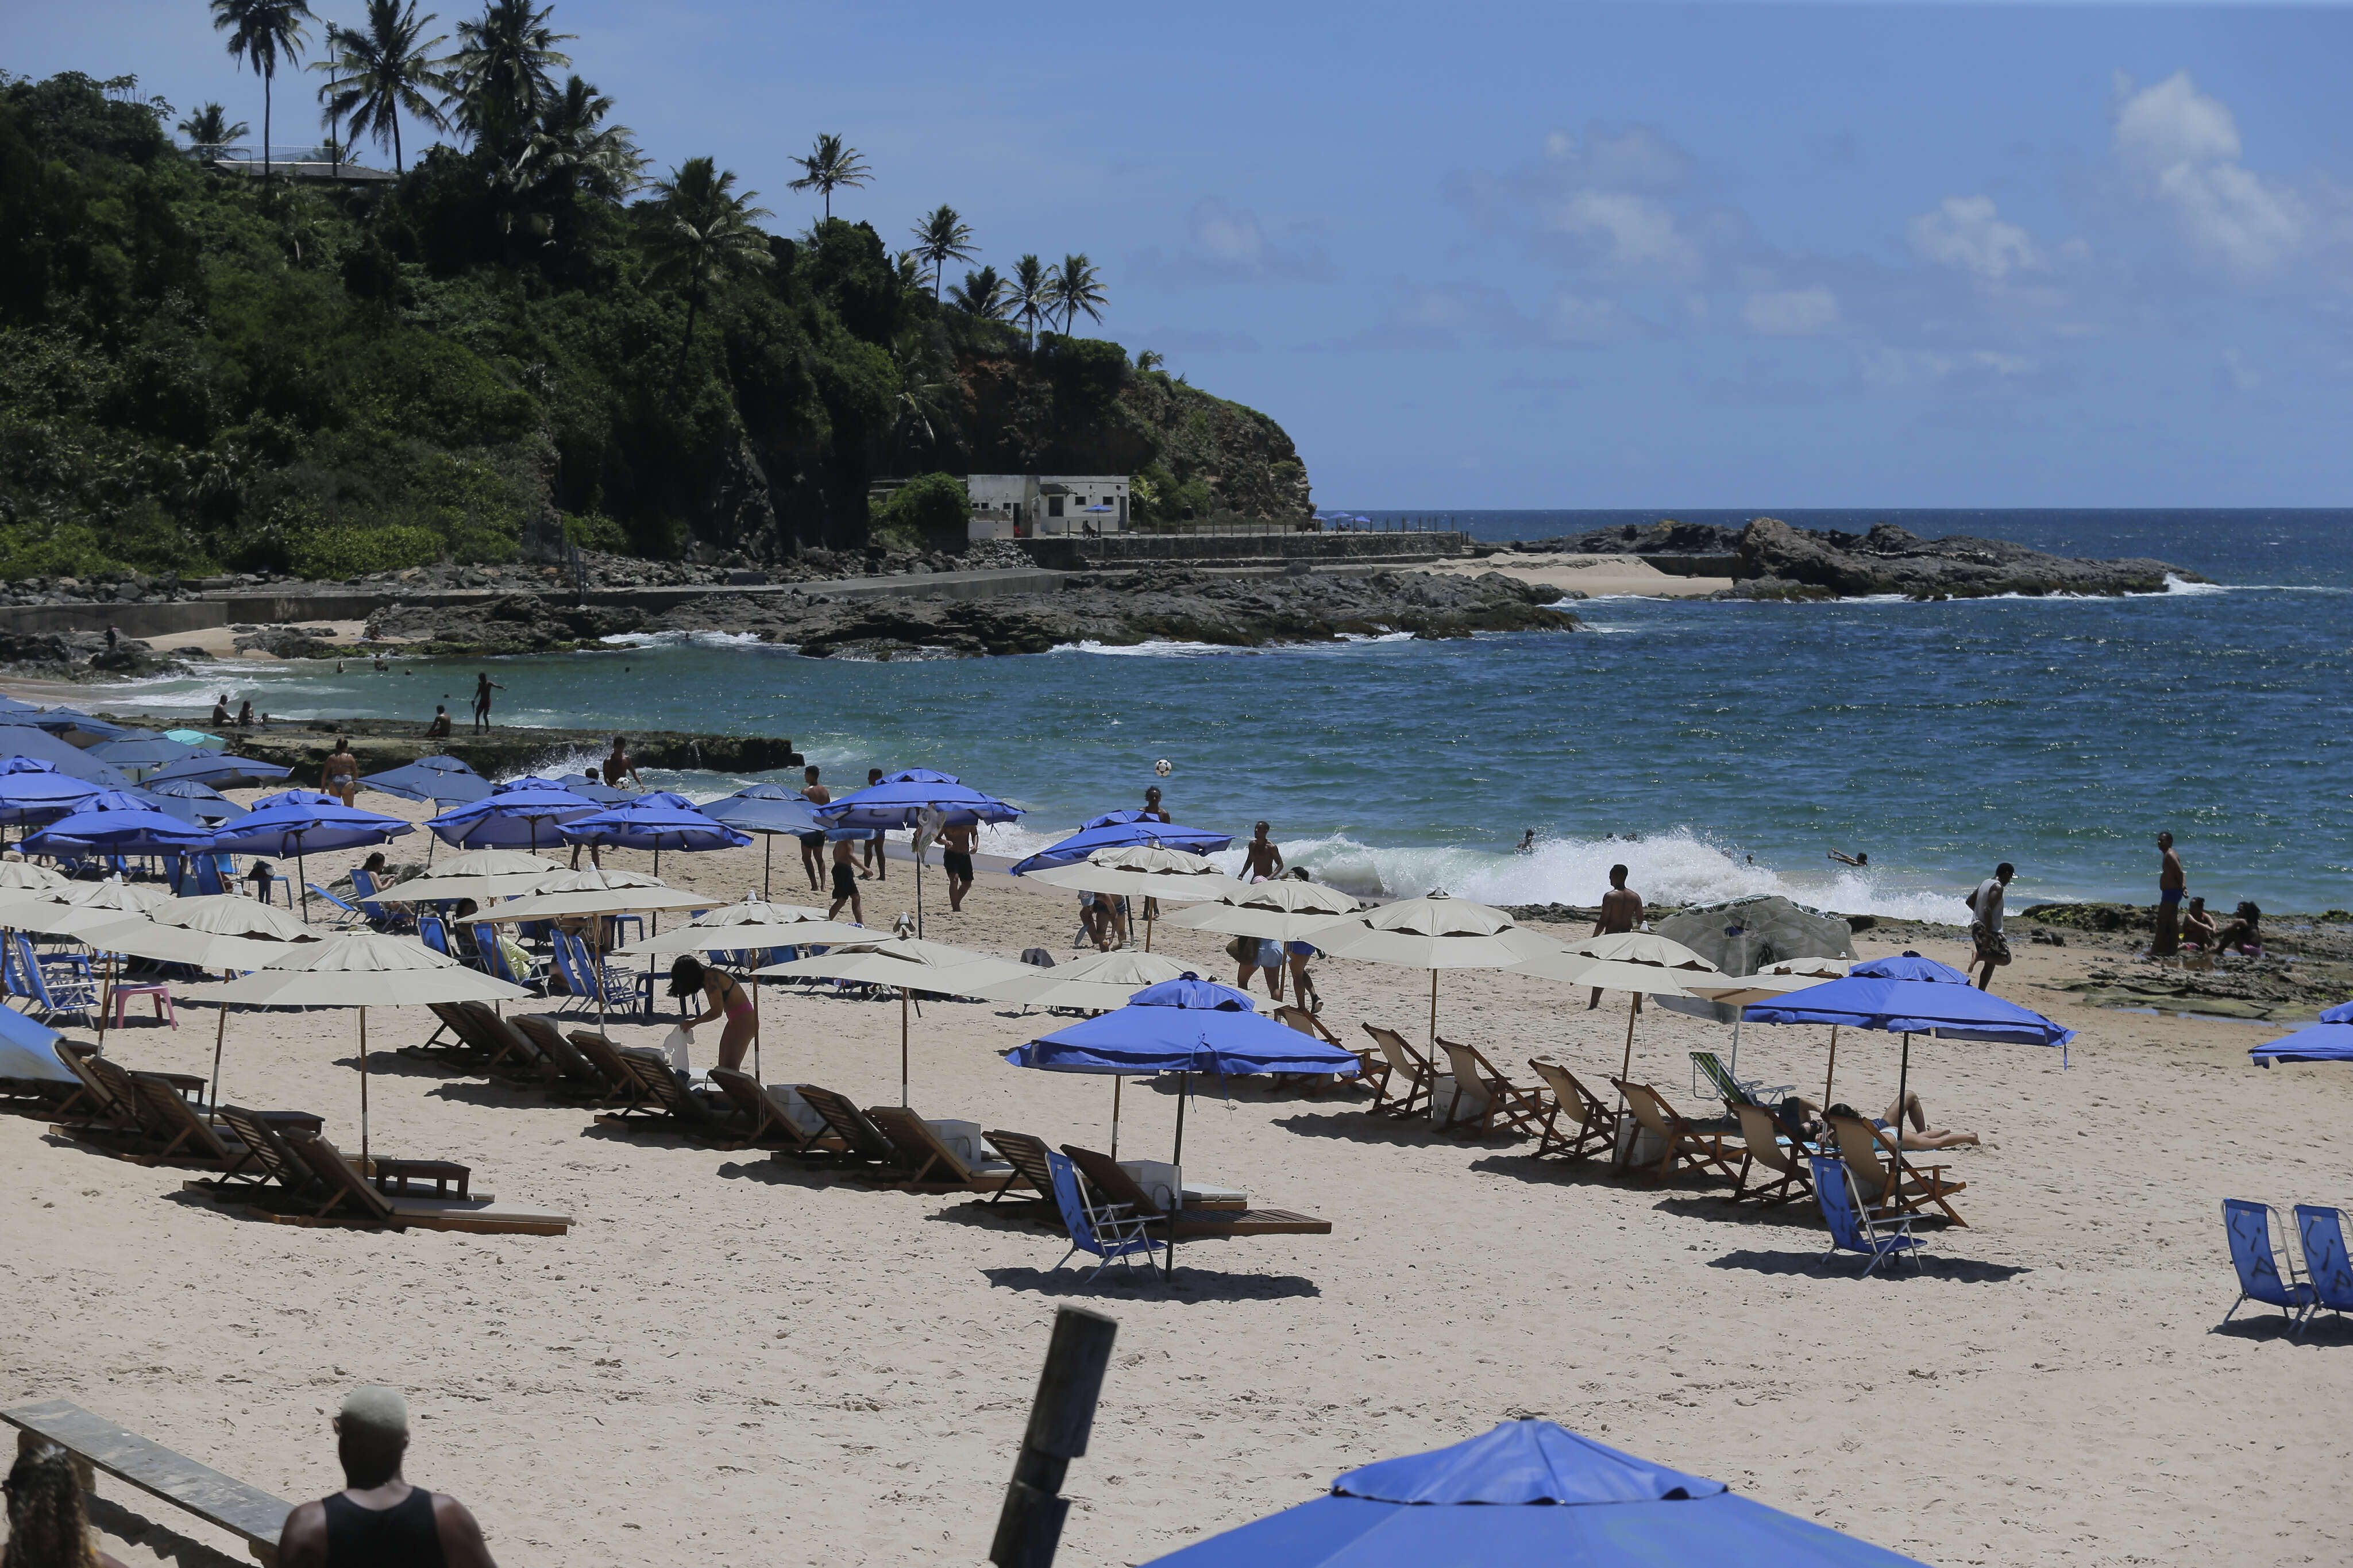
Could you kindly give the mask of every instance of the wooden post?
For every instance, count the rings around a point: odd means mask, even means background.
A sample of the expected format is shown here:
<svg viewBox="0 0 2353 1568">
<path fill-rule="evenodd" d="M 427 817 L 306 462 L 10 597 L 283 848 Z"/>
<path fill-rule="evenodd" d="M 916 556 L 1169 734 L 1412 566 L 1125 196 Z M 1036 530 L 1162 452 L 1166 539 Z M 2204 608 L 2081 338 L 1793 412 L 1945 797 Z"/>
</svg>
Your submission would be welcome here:
<svg viewBox="0 0 2353 1568">
<path fill-rule="evenodd" d="M 1103 1377 L 1117 1331 L 1116 1321 L 1095 1311 L 1066 1306 L 1058 1309 L 1052 1335 L 1012 1481 L 1008 1488 L 988 1558 L 1000 1568 L 1050 1568 L 1070 1505 L 1058 1494 L 1071 1459 L 1084 1455 Z"/>
</svg>

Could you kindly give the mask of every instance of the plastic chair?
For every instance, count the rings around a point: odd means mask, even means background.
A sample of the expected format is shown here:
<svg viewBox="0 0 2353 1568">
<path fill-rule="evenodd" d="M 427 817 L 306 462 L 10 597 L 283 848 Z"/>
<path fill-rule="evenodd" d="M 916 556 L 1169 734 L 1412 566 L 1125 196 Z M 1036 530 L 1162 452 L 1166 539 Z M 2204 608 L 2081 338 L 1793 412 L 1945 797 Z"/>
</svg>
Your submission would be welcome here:
<svg viewBox="0 0 2353 1568">
<path fill-rule="evenodd" d="M 27 1012 L 37 1011 L 44 1019 L 58 1012 L 80 1014 L 93 1027 L 98 1022 L 99 995 L 96 985 L 85 975 L 72 973 L 69 969 L 52 976 L 34 952 L 28 936 L 16 932 L 12 942 L 17 955 L 17 974 L 23 988 L 18 994 L 27 998 Z"/>
<path fill-rule="evenodd" d="M 509 961 L 505 946 L 493 931 L 484 927 L 477 931 L 475 942 L 476 955 L 482 969 L 494 977 L 532 989 L 543 995 L 545 992 L 543 976 L 536 971 L 517 973 Z"/>
<path fill-rule="evenodd" d="M 445 926 L 438 917 L 420 914 L 417 919 L 417 935 L 429 948 L 446 956 L 453 956 Z"/>
<path fill-rule="evenodd" d="M 2223 1200 L 2221 1205 L 2231 1258 L 2241 1286 L 2240 1294 L 2222 1321 L 2227 1324 L 2239 1307 L 2250 1300 L 2281 1308 L 2293 1332 L 2297 1331 L 2314 1306 L 2316 1294 L 2313 1284 L 2293 1278 L 2294 1260 L 2291 1255 L 2288 1272 L 2281 1269 L 2273 1243 L 2274 1213 L 2269 1205 L 2246 1200 Z"/>
<path fill-rule="evenodd" d="M 169 984 L 162 983 L 118 983 L 112 987 L 112 1008 L 114 1026 L 120 1029 L 124 1024 L 127 1003 L 133 997 L 145 996 L 152 1002 L 154 1017 L 168 1022 L 171 1028 L 177 1029 L 176 1014 Z"/>
<path fill-rule="evenodd" d="M 1050 1151 L 1047 1154 L 1055 1201 L 1071 1246 L 1053 1268 L 1058 1270 L 1082 1250 L 1101 1259 L 1085 1279 L 1091 1283 L 1115 1260 L 1130 1272 L 1136 1267 L 1135 1254 L 1145 1254 L 1144 1266 L 1147 1275 L 1158 1273 L 1149 1256 L 1155 1244 L 1146 1234 L 1147 1222 L 1126 1205 L 1094 1202 L 1083 1189 L 1072 1163 L 1066 1157 Z"/>
<path fill-rule="evenodd" d="M 2299 1205 L 2294 1209 L 2309 1286 L 2315 1296 L 2305 1326 L 2324 1309 L 2341 1316 L 2353 1312 L 2353 1259 L 2348 1259 L 2341 1210 L 2328 1206 Z"/>
<path fill-rule="evenodd" d="M 1817 1268 L 1841 1250 L 1862 1254 L 1870 1259 L 1862 1272 L 1864 1279 L 1884 1260 L 1925 1247 L 1925 1241 L 1910 1234 L 1913 1214 L 1890 1210 L 1873 1211 L 1864 1206 L 1843 1160 L 1816 1156 L 1811 1159 L 1816 1194 L 1832 1244 L 1818 1261 Z M 1922 1267 L 1915 1257 L 1915 1268 Z"/>
<path fill-rule="evenodd" d="M 352 874 L 352 891 L 358 897 L 361 914 L 367 918 L 367 922 L 379 931 L 406 931 L 412 918 L 403 911 L 373 901 L 377 891 L 375 876 L 367 870 L 354 870 Z"/>
</svg>

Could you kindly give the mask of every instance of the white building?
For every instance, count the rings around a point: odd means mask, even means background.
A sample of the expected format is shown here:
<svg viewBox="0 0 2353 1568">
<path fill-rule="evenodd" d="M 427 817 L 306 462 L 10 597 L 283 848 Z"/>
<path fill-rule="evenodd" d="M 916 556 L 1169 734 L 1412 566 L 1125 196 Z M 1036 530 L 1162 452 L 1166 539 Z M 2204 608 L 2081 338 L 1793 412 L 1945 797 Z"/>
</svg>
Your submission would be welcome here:
<svg viewBox="0 0 2353 1568">
<path fill-rule="evenodd" d="M 972 506 L 970 540 L 1098 535 L 1124 531 L 1128 526 L 1131 479 L 1126 475 L 975 475 L 965 479 Z"/>
</svg>

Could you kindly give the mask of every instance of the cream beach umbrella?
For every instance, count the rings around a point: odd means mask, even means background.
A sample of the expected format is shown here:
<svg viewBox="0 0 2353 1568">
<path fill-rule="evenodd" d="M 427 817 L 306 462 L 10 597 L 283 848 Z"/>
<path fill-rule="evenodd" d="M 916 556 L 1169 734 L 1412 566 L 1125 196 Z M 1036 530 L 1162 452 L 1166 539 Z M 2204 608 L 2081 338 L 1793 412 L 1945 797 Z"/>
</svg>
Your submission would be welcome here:
<svg viewBox="0 0 2353 1568">
<path fill-rule="evenodd" d="M 1430 1047 L 1435 1059 L 1439 972 L 1463 969 L 1502 970 L 1559 954 L 1561 944 L 1556 939 L 1521 926 L 1501 910 L 1437 892 L 1422 898 L 1400 900 L 1340 918 L 1317 930 L 1312 940 L 1326 954 L 1430 972 Z"/>
<path fill-rule="evenodd" d="M 776 947 L 807 947 L 875 941 L 879 933 L 866 928 L 830 921 L 824 910 L 807 906 L 775 903 L 748 895 L 742 900 L 708 910 L 685 926 L 649 936 L 616 950 L 616 956 L 654 957 Z M 755 1026 L 753 1040 L 754 1076 L 760 1078 L 761 990 L 758 974 L 752 976 Z"/>
<path fill-rule="evenodd" d="M 1364 901 L 1335 889 L 1297 879 L 1281 879 L 1246 887 L 1163 917 L 1171 925 L 1231 935 L 1280 942 L 1306 941 L 1332 927 L 1338 919 L 1359 911 Z"/>
<path fill-rule="evenodd" d="M 978 993 L 984 999 L 1045 1007 L 1060 1007 L 1103 1012 L 1124 1006 L 1136 991 L 1194 973 L 1197 968 L 1149 952 L 1118 950 L 1092 953 L 1050 969 L 1017 964 L 1023 973 L 984 987 Z"/>
<path fill-rule="evenodd" d="M 361 1076 L 362 1171 L 367 1172 L 369 1142 L 367 1007 L 519 999 L 530 994 L 523 988 L 476 971 L 412 938 L 358 930 L 317 942 L 293 944 L 270 965 L 228 983 L 214 994 L 218 1002 L 277 1007 L 357 1007 Z"/>
<path fill-rule="evenodd" d="M 617 869 L 596 869 L 582 871 L 563 871 L 543 878 L 529 891 L 465 919 L 465 924 L 508 923 L 629 912 L 705 909 L 726 902 L 723 896 L 699 894 L 672 887 L 659 879 L 642 873 Z"/>
<path fill-rule="evenodd" d="M 1513 967 L 1511 972 L 1583 987 L 1630 993 L 1624 1058 L 1620 1079 L 1630 1074 L 1630 1055 L 1641 995 L 1693 996 L 1692 984 L 1724 978 L 1716 964 L 1680 943 L 1650 932 L 1630 931 L 1591 937 L 1569 943 L 1561 951 Z"/>
<path fill-rule="evenodd" d="M 23 891 L 22 896 L 0 905 L 0 929 L 79 939 L 88 930 L 141 917 L 149 910 L 174 901 L 168 893 L 112 879 L 97 882 L 69 881 L 58 888 Z M 111 954 L 98 1008 L 97 1031 L 102 1047 L 113 977 L 113 965 Z"/>
<path fill-rule="evenodd" d="M 1027 873 L 1026 879 L 1039 883 L 1113 896 L 1134 896 L 1178 901 L 1219 898 L 1249 888 L 1202 856 L 1154 845 L 1133 845 L 1095 850 L 1083 860 Z M 1145 950 L 1151 950 L 1151 921 L 1146 920 Z"/>
<path fill-rule="evenodd" d="M 902 1001 L 902 1106 L 907 1105 L 911 1075 L 908 1014 L 913 991 L 953 995 L 982 995 L 984 986 L 1022 976 L 1029 967 L 906 934 L 834 948 L 824 954 L 764 968 L 754 973 L 767 979 L 826 979 L 871 984 L 898 988 Z"/>
<path fill-rule="evenodd" d="M 380 893 L 380 899 L 398 903 L 471 900 L 480 904 L 528 892 L 538 883 L 565 871 L 564 865 L 520 850 L 491 848 L 464 852 Z"/>
<path fill-rule="evenodd" d="M 0 860 L 0 898 L 13 897 L 16 892 L 43 890 L 69 886 L 70 880 L 55 870 L 27 861 L 17 860 Z"/>
<path fill-rule="evenodd" d="M 1716 982 L 1686 981 L 1686 989 L 1694 995 L 1735 1009 L 1731 1059 L 1726 1070 L 1736 1077 L 1743 1008 L 1753 1003 L 1767 1002 L 1832 979 L 1842 978 L 1857 961 L 1852 959 L 1811 956 L 1776 961 L 1749 975 L 1727 975 Z M 1838 1025 L 1831 1026 L 1830 1063 L 1833 1079 Z"/>
</svg>

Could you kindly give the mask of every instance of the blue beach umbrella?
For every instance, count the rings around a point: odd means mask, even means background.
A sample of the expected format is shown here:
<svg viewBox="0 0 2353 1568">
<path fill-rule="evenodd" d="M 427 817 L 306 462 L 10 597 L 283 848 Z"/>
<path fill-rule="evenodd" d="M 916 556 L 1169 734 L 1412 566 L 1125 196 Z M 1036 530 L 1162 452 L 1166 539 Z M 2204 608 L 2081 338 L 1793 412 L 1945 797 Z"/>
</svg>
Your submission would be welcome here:
<svg viewBox="0 0 2353 1568">
<path fill-rule="evenodd" d="M 37 728 L 69 741 L 82 744 L 133 735 L 136 731 L 128 727 L 95 719 L 79 710 L 65 707 L 58 707 L 16 716 L 16 721 Z"/>
<path fill-rule="evenodd" d="M 202 748 L 187 745 L 159 735 L 130 735 L 118 740 L 103 741 L 88 748 L 89 755 L 139 777 L 201 752 Z"/>
<path fill-rule="evenodd" d="M 105 791 L 93 795 L 21 844 L 25 854 L 69 858 L 91 852 L 118 855 L 176 854 L 213 847 L 215 834 L 158 809 L 157 801 L 131 792 Z"/>
<path fill-rule="evenodd" d="M 165 738 L 186 744 L 219 752 L 227 750 L 227 742 L 223 738 L 190 729 L 173 729 L 163 732 Z"/>
<path fill-rule="evenodd" d="M 784 834 L 797 836 L 826 831 L 825 825 L 815 819 L 813 806 L 804 798 L 777 785 L 763 784 L 750 786 L 719 801 L 704 803 L 700 808 L 707 816 L 746 833 L 761 835 L 764 844 L 763 897 L 769 894 L 774 837 Z"/>
<path fill-rule="evenodd" d="M 323 851 L 375 845 L 414 832 L 413 825 L 395 817 L 345 805 L 334 796 L 297 788 L 265 798 L 234 826 L 222 832 L 214 846 L 216 850 L 297 859 L 305 920 L 307 916 L 308 886 L 304 858 L 311 848 Z"/>
<path fill-rule="evenodd" d="M 1116 1151 L 1117 1086 L 1124 1077 L 1173 1072 L 1182 1074 L 1171 1163 L 1180 1167 L 1185 1114 L 1191 1074 L 1239 1075 L 1310 1073 L 1356 1075 L 1362 1066 L 1356 1056 L 1258 1014 L 1250 998 L 1238 990 L 1188 974 L 1137 991 L 1126 1005 L 1034 1039 L 1005 1054 L 1013 1066 L 1056 1071 L 1115 1075 L 1113 1154 Z M 1171 1221 L 1166 1270 L 1172 1272 L 1176 1226 Z"/>
<path fill-rule="evenodd" d="M 1480 1437 L 1428 1453 L 1382 1461 L 1337 1477 L 1328 1494 L 1153 1560 L 1153 1568 L 1563 1568 L 1722 1563 L 1751 1568 L 1900 1568 L 1918 1562 L 1732 1493 L 1725 1484 L 1637 1458 L 1546 1421 L 1505 1422 Z"/>
<path fill-rule="evenodd" d="M 406 764 L 359 780 L 363 786 L 406 799 L 434 802 L 444 805 L 464 805 L 489 797 L 494 786 L 458 758 L 438 755 L 423 757 Z"/>
<path fill-rule="evenodd" d="M 829 826 L 846 828 L 895 828 L 913 826 L 925 811 L 937 809 L 952 826 L 1012 821 L 1025 814 L 1019 809 L 963 784 L 957 777 L 926 769 L 910 769 L 888 775 L 884 779 L 814 810 L 814 815 Z"/>
<path fill-rule="evenodd" d="M 543 838 L 554 844 L 561 825 L 596 813 L 598 805 L 543 777 L 528 776 L 494 786 L 490 795 L 452 809 L 425 824 L 442 842 L 459 848 L 526 847 L 534 852 Z"/>
<path fill-rule="evenodd" d="M 1017 876 L 1085 860 L 1096 850 L 1146 845 L 1206 855 L 1229 848 L 1233 836 L 1160 821 L 1138 810 L 1123 810 L 1087 819 L 1079 832 L 1021 860 L 1008 869 Z"/>
<path fill-rule="evenodd" d="M 2321 1012 L 2318 1023 L 2251 1050 L 2251 1058 L 2258 1065 L 2268 1068 L 2276 1062 L 2353 1061 L 2353 1002 L 2347 1002 Z"/>
<path fill-rule="evenodd" d="M 74 1084 L 78 1078 L 56 1053 L 60 1034 L 15 1008 L 0 1007 L 0 1079 L 25 1079 Z"/>
<path fill-rule="evenodd" d="M 0 763 L 0 822 L 23 825 L 51 821 L 71 812 L 76 806 L 101 792 L 100 786 L 59 771 L 54 763 L 37 759 L 17 757 Z"/>
<path fill-rule="evenodd" d="M 16 714 L 38 712 L 38 705 L 0 694 L 0 714 Z"/>
<path fill-rule="evenodd" d="M 254 759 L 198 749 L 148 773 L 145 782 L 151 786 L 156 784 L 185 780 L 206 783 L 216 788 L 242 782 L 259 784 L 275 782 L 290 775 L 291 768 Z"/>
<path fill-rule="evenodd" d="M 633 798 L 622 805 L 565 823 L 559 830 L 565 842 L 651 850 L 655 857 L 655 874 L 659 876 L 659 856 L 664 848 L 686 852 L 701 852 L 749 846 L 750 836 L 708 816 L 680 796 L 663 792 Z"/>
<path fill-rule="evenodd" d="M 163 781 L 151 778 L 142 789 L 142 793 L 164 803 L 157 807 L 171 815 L 214 826 L 250 816 L 249 809 L 228 801 L 215 789 L 199 780 L 188 778 Z"/>
<path fill-rule="evenodd" d="M 13 721 L 15 716 L 0 716 L 0 757 L 23 757 L 50 763 L 58 771 L 108 789 L 127 790 L 135 786 L 127 773 L 42 730 Z"/>
<path fill-rule="evenodd" d="M 2076 1033 L 2018 1004 L 1975 987 L 1961 972 L 1907 950 L 1903 955 L 1857 963 L 1845 976 L 1743 1008 L 1744 1020 L 1773 1024 L 1814 1024 L 1901 1032 L 1904 1043 L 1897 1103 L 1900 1109 L 1908 1091 L 1909 1041 L 1915 1033 L 1949 1039 L 2059 1047 L 2065 1065 L 2065 1047 Z"/>
</svg>

